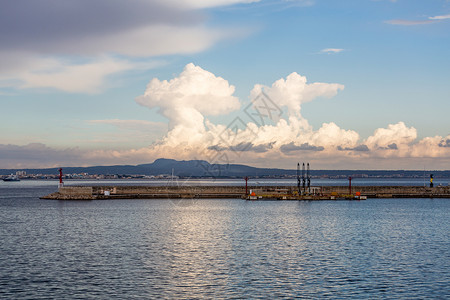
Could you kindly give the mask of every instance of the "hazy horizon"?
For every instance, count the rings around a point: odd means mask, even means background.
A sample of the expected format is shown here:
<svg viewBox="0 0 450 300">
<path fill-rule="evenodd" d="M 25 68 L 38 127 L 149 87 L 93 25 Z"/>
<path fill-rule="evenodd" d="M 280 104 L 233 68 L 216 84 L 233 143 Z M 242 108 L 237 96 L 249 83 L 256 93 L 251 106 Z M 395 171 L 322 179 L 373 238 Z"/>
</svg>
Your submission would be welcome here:
<svg viewBox="0 0 450 300">
<path fill-rule="evenodd" d="M 25 167 L 21 168 L 0 168 L 4 170 L 15 170 L 38 169 L 54 169 L 56 170 L 60 168 L 68 168 L 77 168 L 110 167 L 118 167 L 127 166 L 136 167 L 145 165 L 149 165 L 153 164 L 157 160 L 167 160 L 164 158 L 159 158 L 154 161 L 145 163 L 137 164 L 117 164 L 95 165 L 84 165 L 62 166 L 64 165 L 57 166 L 53 166 L 38 168 L 29 168 Z M 326 169 L 316 168 L 312 165 L 310 165 L 311 171 L 362 171 L 375 172 L 380 171 L 393 172 L 397 171 L 414 172 L 429 172 L 433 171 L 442 172 L 450 171 L 450 169 Z M 258 168 L 263 169 L 275 169 L 295 171 L 297 166 L 289 168 L 280 168 L 274 167 L 272 168 L 258 167 L 247 164 L 241 163 L 231 163 L 227 163 L 233 165 L 239 165 Z M 191 161 L 189 160 L 176 160 L 177 163 L 187 161 Z M 300 162 L 300 170 L 302 167 L 302 162 Z M 215 166 L 214 162 L 210 165 Z M 204 159 L 199 161 L 205 161 Z M 306 167 L 307 162 L 305 162 Z M 228 165 L 226 164 L 221 165 Z"/>
</svg>

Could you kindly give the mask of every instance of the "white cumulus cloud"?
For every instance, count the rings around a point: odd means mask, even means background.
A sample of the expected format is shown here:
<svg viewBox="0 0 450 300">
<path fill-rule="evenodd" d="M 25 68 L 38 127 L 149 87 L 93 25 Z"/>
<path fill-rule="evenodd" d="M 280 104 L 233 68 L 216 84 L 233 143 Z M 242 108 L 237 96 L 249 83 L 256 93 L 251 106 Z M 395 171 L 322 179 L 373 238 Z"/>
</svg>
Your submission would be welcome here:
<svg viewBox="0 0 450 300">
<path fill-rule="evenodd" d="M 321 164 L 341 164 L 362 166 L 380 159 L 398 159 L 405 165 L 427 148 L 429 157 L 441 157 L 449 154 L 450 150 L 448 139 L 442 137 L 426 138 L 417 142 L 417 130 L 401 122 L 389 125 L 385 128 L 376 129 L 373 135 L 362 141 L 357 131 L 343 129 L 333 122 L 324 123 L 316 131 L 300 113 L 302 104 L 320 97 L 331 98 L 345 87 L 336 83 L 308 83 L 306 78 L 295 72 L 274 82 L 270 87 L 256 83 L 249 96 L 254 100 L 263 92 L 281 109 L 288 108 L 288 115 L 277 120 L 273 124 L 256 122 L 242 111 L 240 115 L 229 124 L 212 124 L 205 116 L 228 112 L 240 106 L 238 100 L 233 97 L 234 87 L 230 86 L 227 81 L 189 63 L 180 76 L 169 81 L 153 79 L 148 86 L 145 95 L 136 100 L 142 104 L 152 108 L 157 107 L 174 125 L 164 139 L 147 149 L 152 157 L 168 156 L 173 158 L 186 159 L 198 158 L 214 161 L 219 157 L 226 157 L 228 162 L 234 161 L 261 164 L 262 161 L 287 161 L 299 155 L 304 159 Z M 211 89 L 223 92 L 203 98 Z"/>
<path fill-rule="evenodd" d="M 439 136 L 430 137 L 426 137 L 421 140 L 412 147 L 411 152 L 411 157 L 437 157 L 445 159 L 445 158 L 450 159 L 450 134 L 445 137 Z M 442 162 L 446 169 L 449 169 L 450 167 L 447 163 L 446 167 L 444 159 Z"/>
<path fill-rule="evenodd" d="M 213 74 L 191 63 L 187 65 L 179 76 L 169 81 L 155 78 L 150 81 L 144 94 L 135 100 L 138 104 L 151 108 L 158 107 L 160 112 L 169 119 L 169 124 L 172 129 L 178 126 L 204 131 L 204 115 L 216 115 L 225 114 L 240 108 L 239 100 L 233 96 L 235 88 L 224 79 Z"/>
<path fill-rule="evenodd" d="M 330 98 L 343 88 L 341 84 L 318 83 L 307 83 L 306 77 L 293 73 L 273 83 L 269 88 L 257 83 L 251 92 L 251 97 L 256 97 L 263 89 L 271 100 L 282 108 L 289 108 L 289 117 L 279 119 L 272 125 L 257 124 L 242 112 L 242 116 L 236 119 L 228 125 L 211 123 L 205 116 L 211 115 L 226 114 L 239 108 L 240 104 L 238 99 L 233 96 L 234 88 L 225 80 L 193 64 L 188 64 L 180 75 L 170 80 L 162 80 L 155 78 L 150 81 L 144 94 L 136 99 L 139 104 L 151 108 L 157 108 L 161 114 L 169 119 L 170 129 L 166 137 L 151 147 L 155 153 L 173 154 L 174 156 L 201 157 L 199 153 L 218 151 L 228 151 L 231 155 L 240 152 L 251 152 L 260 155 L 269 154 L 275 151 L 279 152 L 281 147 L 293 142 L 301 147 L 302 151 L 326 150 L 332 146 L 355 146 L 359 137 L 355 131 L 341 129 L 335 123 L 325 123 L 319 130 L 314 131 L 306 119 L 302 118 L 300 114 L 301 104 L 319 97 L 325 97 Z"/>
<path fill-rule="evenodd" d="M 306 77 L 294 72 L 287 76 L 286 79 L 280 79 L 274 82 L 270 88 L 263 85 L 256 84 L 251 92 L 251 97 L 254 98 L 263 91 L 278 105 L 287 107 L 289 111 L 289 115 L 294 115 L 300 118 L 300 113 L 301 105 L 318 97 L 330 98 L 336 95 L 338 91 L 344 89 L 344 85 L 333 83 L 307 83 Z"/>
<path fill-rule="evenodd" d="M 295 167 L 297 160 L 308 161 L 316 167 L 333 169 L 340 168 L 399 168 L 416 169 L 426 163 L 436 169 L 448 169 L 450 165 L 450 135 L 445 137 L 439 136 L 417 139 L 418 134 L 416 129 L 401 122 L 376 129 L 373 134 L 362 141 L 357 131 L 340 128 L 335 122 L 324 122 L 319 129 L 314 129 L 300 114 L 302 104 L 320 97 L 333 97 L 344 85 L 333 83 L 307 83 L 306 77 L 293 73 L 276 81 L 269 87 L 257 83 L 251 92 L 252 99 L 264 90 L 271 100 L 281 108 L 289 110 L 289 114 L 271 123 L 258 123 L 243 109 L 239 111 L 240 102 L 234 95 L 234 87 L 226 80 L 193 64 L 188 64 L 180 74 L 171 80 L 162 80 L 155 78 L 150 81 L 144 94 L 136 99 L 139 104 L 152 109 L 156 109 L 169 120 L 170 128 L 168 132 L 151 145 L 137 149 L 106 150 L 54 149 L 42 144 L 32 144 L 24 146 L 0 145 L 0 163 L 10 166 L 20 165 L 21 156 L 28 156 L 26 162 L 30 165 L 55 164 L 70 160 L 74 164 L 108 164 L 120 162 L 125 163 L 145 163 L 161 157 L 180 159 L 203 159 L 215 163 L 232 163 L 236 162 L 268 167 Z M 97 125 L 112 125 L 120 129 L 98 139 L 105 143 L 110 143 L 118 136 L 133 136 L 129 131 L 136 130 L 135 137 L 143 138 L 145 131 L 151 131 L 163 124 L 140 120 L 93 120 L 88 123 Z M 206 116 L 226 114 L 233 112 L 238 115 L 231 123 L 213 124 Z M 54 159 L 48 157 L 47 153 L 54 153 Z M 40 156 L 45 154 L 47 158 L 40 161 Z"/>
<path fill-rule="evenodd" d="M 360 137 L 358 133 L 352 130 L 348 130 L 342 129 L 334 123 L 330 122 L 331 123 L 324 123 L 320 129 L 315 132 L 311 135 L 311 139 L 314 144 L 319 145 L 329 146 L 334 148 L 336 146 L 351 147 L 356 145 Z"/>
<path fill-rule="evenodd" d="M 391 145 L 395 144 L 398 148 L 399 147 L 407 146 L 413 142 L 417 139 L 417 130 L 413 127 L 407 127 L 404 122 L 399 122 L 396 124 L 391 124 L 386 128 L 382 128 L 376 129 L 373 135 L 367 138 L 366 145 L 372 149 L 383 148 L 394 148 Z"/>
</svg>

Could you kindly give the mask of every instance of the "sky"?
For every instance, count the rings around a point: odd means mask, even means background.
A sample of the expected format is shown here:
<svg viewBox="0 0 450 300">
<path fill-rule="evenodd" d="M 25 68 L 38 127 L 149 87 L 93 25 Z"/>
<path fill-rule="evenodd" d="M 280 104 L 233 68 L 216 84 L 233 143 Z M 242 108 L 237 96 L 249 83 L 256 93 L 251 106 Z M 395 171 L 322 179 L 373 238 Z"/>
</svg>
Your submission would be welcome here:
<svg viewBox="0 0 450 300">
<path fill-rule="evenodd" d="M 297 162 L 309 162 L 312 169 L 450 170 L 450 0 L 440 0 L 83 0 L 0 0 L 0 168 L 20 168 L 136 164 L 149 163 L 161 157 L 181 160 L 202 159 L 214 164 L 240 163 L 258 167 L 296 168 Z"/>
</svg>

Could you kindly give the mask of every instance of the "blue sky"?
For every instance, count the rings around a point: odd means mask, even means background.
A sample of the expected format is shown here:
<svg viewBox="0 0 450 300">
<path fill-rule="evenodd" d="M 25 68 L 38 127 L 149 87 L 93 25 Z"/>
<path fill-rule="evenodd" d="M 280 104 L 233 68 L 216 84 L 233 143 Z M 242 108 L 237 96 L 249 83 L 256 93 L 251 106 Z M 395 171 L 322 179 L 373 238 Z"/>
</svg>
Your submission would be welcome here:
<svg viewBox="0 0 450 300">
<path fill-rule="evenodd" d="M 259 166 L 294 168 L 297 161 L 309 161 L 320 169 L 450 169 L 450 121 L 448 117 L 450 86 L 450 1 L 378 0 L 330 1 L 321 0 L 263 1 L 216 0 L 154 1 L 146 0 L 116 1 L 96 0 L 62 1 L 56 6 L 52 0 L 1 1 L 0 21 L 0 97 L 1 105 L 0 168 L 146 163 L 161 157 L 180 159 L 206 159 L 213 163 L 221 156 L 225 162 L 243 163 Z M 262 90 L 281 111 L 281 120 L 267 119 L 267 124 L 257 124 L 244 112 Z M 237 118 L 244 121 L 239 131 L 233 132 L 230 126 Z M 147 87 L 151 80 L 156 80 L 151 88 Z"/>
</svg>

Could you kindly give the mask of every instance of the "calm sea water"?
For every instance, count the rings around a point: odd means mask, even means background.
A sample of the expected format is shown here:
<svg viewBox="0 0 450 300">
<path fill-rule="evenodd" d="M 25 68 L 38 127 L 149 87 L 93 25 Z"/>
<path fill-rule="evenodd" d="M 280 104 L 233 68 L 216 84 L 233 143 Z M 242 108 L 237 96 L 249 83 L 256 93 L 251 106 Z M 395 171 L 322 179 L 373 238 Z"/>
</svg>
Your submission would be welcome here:
<svg viewBox="0 0 450 300">
<path fill-rule="evenodd" d="M 55 191 L 54 182 L 23 182 L 16 183 L 0 183 L 0 299 L 143 299 L 166 298 L 170 299 L 197 298 L 345 298 L 450 299 L 450 199 L 370 199 L 366 201 L 327 201 L 317 202 L 283 201 L 204 200 L 189 201 L 155 200 L 66 201 L 39 200 L 38 197 Z"/>
</svg>

